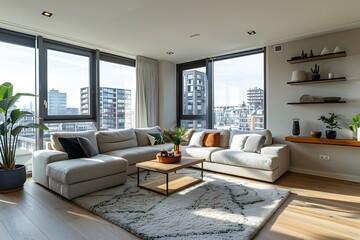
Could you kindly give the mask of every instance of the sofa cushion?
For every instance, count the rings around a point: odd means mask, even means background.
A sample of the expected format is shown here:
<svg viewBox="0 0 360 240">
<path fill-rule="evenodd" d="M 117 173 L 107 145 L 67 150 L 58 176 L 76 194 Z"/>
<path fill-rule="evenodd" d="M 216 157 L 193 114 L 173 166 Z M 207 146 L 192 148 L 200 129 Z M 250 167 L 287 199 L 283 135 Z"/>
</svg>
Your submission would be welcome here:
<svg viewBox="0 0 360 240">
<path fill-rule="evenodd" d="M 245 143 L 243 151 L 246 152 L 253 152 L 260 153 L 261 149 L 264 145 L 266 138 L 264 135 L 254 134 L 250 134 L 247 138 Z"/>
<path fill-rule="evenodd" d="M 94 145 L 86 138 L 80 137 L 78 137 L 78 141 L 80 145 L 86 156 L 87 157 L 92 157 L 98 154 L 98 152 Z"/>
<path fill-rule="evenodd" d="M 203 140 L 205 135 L 205 131 L 200 131 L 202 132 L 195 132 L 193 133 L 189 143 L 189 146 L 202 147 L 203 145 Z"/>
<path fill-rule="evenodd" d="M 71 184 L 107 176 L 121 172 L 127 172 L 127 161 L 121 158 L 103 154 L 99 154 L 94 157 L 90 158 L 80 158 L 74 159 L 70 161 L 59 161 L 51 163 L 46 166 L 46 176 L 64 184 Z"/>
<path fill-rule="evenodd" d="M 118 150 L 111 151 L 106 153 L 106 154 L 114 156 L 123 158 L 127 160 L 129 164 L 129 166 L 135 164 L 139 162 L 156 159 L 156 155 L 162 150 L 168 150 L 172 148 L 173 144 L 161 144 L 163 145 L 148 146 L 136 147 Z"/>
<path fill-rule="evenodd" d="M 200 147 L 186 146 L 182 146 L 182 148 L 181 152 L 183 156 L 186 156 L 203 158 L 207 161 L 210 161 L 211 157 L 211 154 L 217 151 L 223 150 L 222 148 L 218 147 Z"/>
<path fill-rule="evenodd" d="M 206 147 L 219 147 L 220 143 L 220 132 L 216 132 L 218 133 L 205 133 L 203 141 L 203 146 Z"/>
<path fill-rule="evenodd" d="M 245 145 L 245 143 L 248 137 L 248 134 L 238 134 L 234 135 L 231 142 L 230 149 L 237 150 L 243 150 Z"/>
<path fill-rule="evenodd" d="M 99 151 L 98 148 L 97 140 L 96 139 L 95 132 L 91 130 L 88 131 L 72 132 L 57 132 L 51 133 L 50 137 L 51 145 L 52 149 L 65 152 L 64 151 L 64 150 L 58 139 L 59 137 L 66 138 L 70 138 L 83 137 L 88 139 L 94 146 L 97 152 Z"/>
<path fill-rule="evenodd" d="M 138 146 L 145 146 L 150 145 L 150 142 L 147 136 L 147 134 L 152 133 L 161 133 L 161 128 L 158 126 L 154 126 L 156 127 L 144 128 L 139 128 L 135 129 L 136 136 L 138 144 Z"/>
<path fill-rule="evenodd" d="M 211 162 L 219 163 L 224 164 L 235 166 L 245 167 L 258 169 L 267 170 L 271 171 L 277 169 L 279 165 L 277 156 L 259 154 L 257 153 L 251 153 L 235 150 L 230 149 L 226 150 L 218 151 L 211 154 Z"/>
<path fill-rule="evenodd" d="M 255 133 L 257 134 L 264 135 L 266 138 L 264 145 L 265 146 L 269 146 L 273 144 L 273 139 L 271 131 L 267 129 L 261 130 L 259 130 L 248 132 L 236 129 L 232 129 L 231 131 L 230 144 L 231 146 L 231 142 L 234 135 L 241 134 L 251 134 Z"/>
<path fill-rule="evenodd" d="M 96 133 L 96 137 L 98 142 L 100 153 L 103 153 L 116 150 L 124 149 L 138 146 L 138 145 L 134 129 L 130 128 L 131 129 L 124 129 L 105 131 L 100 131 Z"/>
</svg>

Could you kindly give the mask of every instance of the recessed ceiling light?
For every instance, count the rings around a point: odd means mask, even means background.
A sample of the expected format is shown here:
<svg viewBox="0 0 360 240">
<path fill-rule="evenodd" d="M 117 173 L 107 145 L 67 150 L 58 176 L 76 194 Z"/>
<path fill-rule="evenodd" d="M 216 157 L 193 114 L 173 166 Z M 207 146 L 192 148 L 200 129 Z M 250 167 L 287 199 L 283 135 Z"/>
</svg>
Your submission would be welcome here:
<svg viewBox="0 0 360 240">
<path fill-rule="evenodd" d="M 246 32 L 250 35 L 255 35 L 257 33 L 253 30 Z"/>
<path fill-rule="evenodd" d="M 175 54 L 173 53 L 175 52 L 169 51 L 167 52 L 166 53 L 166 54 L 171 55 Z"/>
<path fill-rule="evenodd" d="M 54 14 L 52 13 L 47 11 L 43 11 L 42 15 L 48 17 L 50 17 Z"/>
</svg>

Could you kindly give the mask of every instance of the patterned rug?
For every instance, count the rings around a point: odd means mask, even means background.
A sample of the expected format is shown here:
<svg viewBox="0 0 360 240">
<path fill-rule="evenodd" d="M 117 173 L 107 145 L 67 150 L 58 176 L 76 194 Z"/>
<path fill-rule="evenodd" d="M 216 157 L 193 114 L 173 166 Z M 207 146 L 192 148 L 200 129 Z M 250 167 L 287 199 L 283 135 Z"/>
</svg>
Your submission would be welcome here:
<svg viewBox="0 0 360 240">
<path fill-rule="evenodd" d="M 136 187 L 136 175 L 130 176 L 126 184 L 115 187 L 74 199 L 75 202 L 89 211 L 119 226 L 142 239 L 208 239 L 251 239 L 289 195 L 289 190 L 269 185 L 247 181 L 243 179 L 218 175 L 212 173 L 204 172 L 204 182 L 198 184 L 167 197 L 154 192 Z M 165 176 L 160 174 L 144 172 L 141 175 L 141 182 L 148 181 Z M 187 169 L 180 173 L 199 176 L 199 170 Z"/>
</svg>

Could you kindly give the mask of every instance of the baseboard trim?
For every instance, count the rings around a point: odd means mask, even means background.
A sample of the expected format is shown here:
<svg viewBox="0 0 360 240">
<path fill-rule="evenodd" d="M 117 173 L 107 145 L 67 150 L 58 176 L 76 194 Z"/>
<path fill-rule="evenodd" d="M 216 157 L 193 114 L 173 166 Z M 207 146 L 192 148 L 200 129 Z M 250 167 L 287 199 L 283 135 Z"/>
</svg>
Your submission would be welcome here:
<svg viewBox="0 0 360 240">
<path fill-rule="evenodd" d="M 360 176 L 356 176 L 352 175 L 342 174 L 330 172 L 317 171 L 315 170 L 301 168 L 291 167 L 289 171 L 292 172 L 300 173 L 318 176 L 332 178 L 336 179 L 349 181 L 356 182 L 360 183 Z"/>
</svg>

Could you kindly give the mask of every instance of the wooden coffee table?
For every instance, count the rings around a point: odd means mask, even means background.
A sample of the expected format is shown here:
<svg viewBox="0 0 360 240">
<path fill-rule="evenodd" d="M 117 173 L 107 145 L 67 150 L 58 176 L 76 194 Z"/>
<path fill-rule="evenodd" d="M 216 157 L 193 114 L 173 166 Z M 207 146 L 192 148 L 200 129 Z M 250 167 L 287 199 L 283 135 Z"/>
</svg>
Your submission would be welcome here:
<svg viewBox="0 0 360 240">
<path fill-rule="evenodd" d="M 186 188 L 195 184 L 203 181 L 203 163 L 205 160 L 204 158 L 182 157 L 180 162 L 171 164 L 167 164 L 161 163 L 156 159 L 139 163 L 136 164 L 137 170 L 137 185 L 140 187 L 160 193 L 168 196 L 168 195 Z M 154 181 L 140 184 L 140 169 L 144 169 L 146 170 L 164 174 L 166 175 L 166 179 L 161 179 Z M 201 178 L 194 178 L 194 177 L 177 174 L 176 175 L 176 171 L 184 168 L 192 166 L 197 164 L 201 164 Z M 173 173 L 170 175 L 168 174 Z"/>
</svg>

